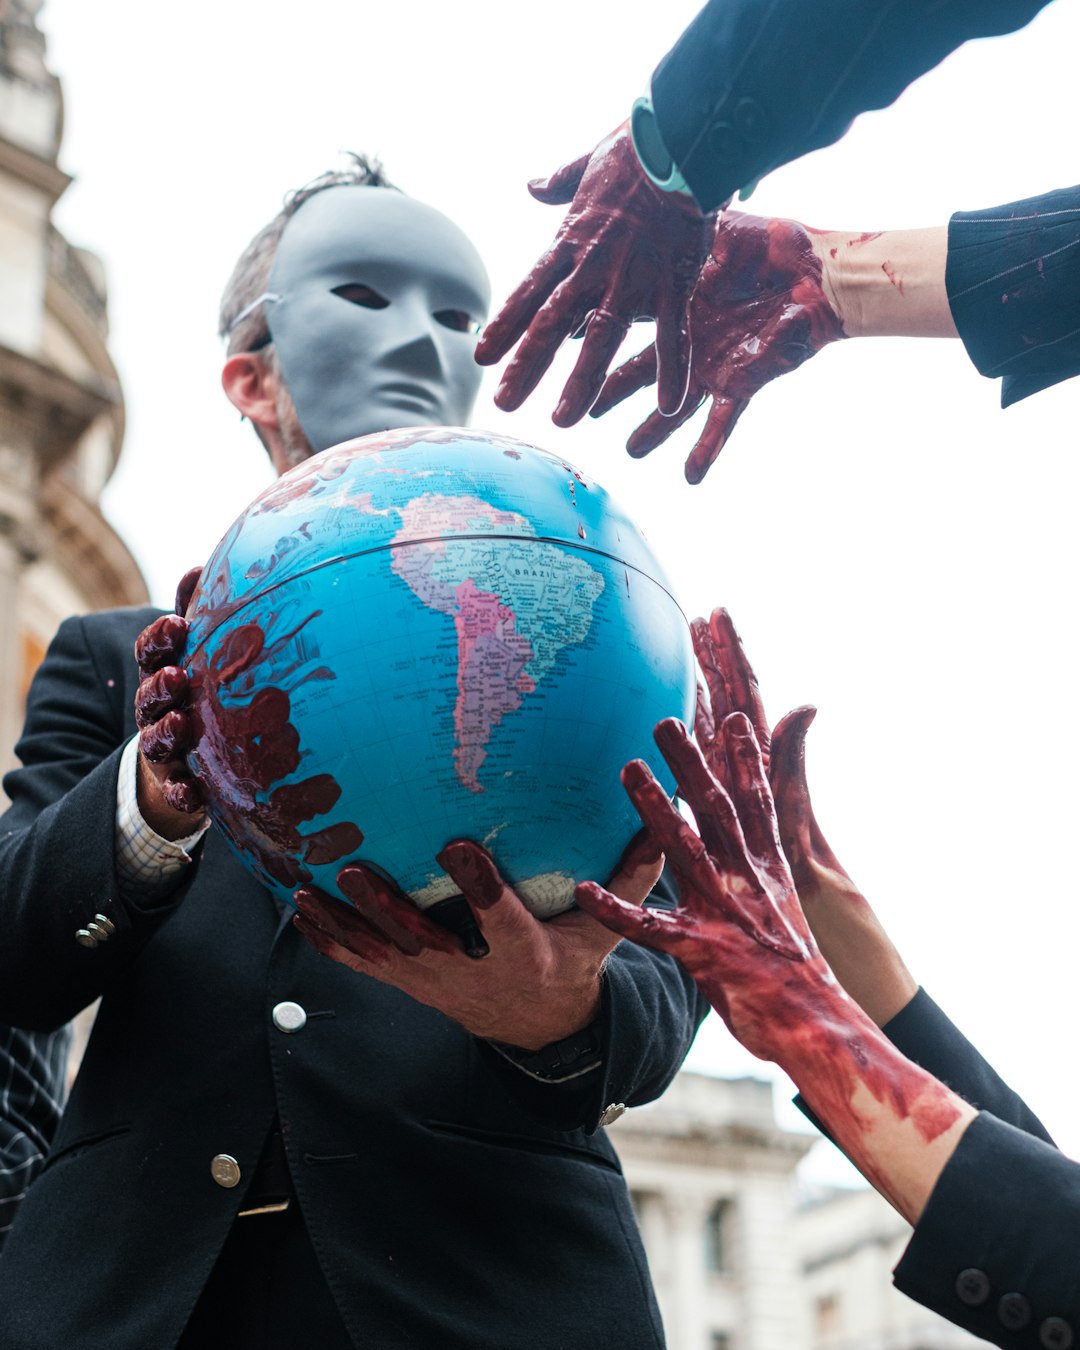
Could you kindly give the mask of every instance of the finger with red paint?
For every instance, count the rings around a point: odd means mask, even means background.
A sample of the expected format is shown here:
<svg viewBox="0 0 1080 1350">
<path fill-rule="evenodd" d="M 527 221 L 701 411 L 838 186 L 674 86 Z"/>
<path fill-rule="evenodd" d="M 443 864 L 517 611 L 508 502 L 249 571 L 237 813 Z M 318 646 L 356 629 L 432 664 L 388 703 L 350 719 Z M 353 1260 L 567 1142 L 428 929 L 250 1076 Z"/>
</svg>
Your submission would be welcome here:
<svg viewBox="0 0 1080 1350">
<path fill-rule="evenodd" d="M 437 860 L 456 885 L 475 922 L 482 951 L 466 952 L 458 936 L 415 907 L 393 882 L 373 869 L 351 864 L 338 873 L 338 887 L 353 909 L 309 885 L 297 891 L 295 926 L 321 953 L 359 973 L 369 975 L 442 1012 L 479 1037 L 533 1051 L 585 1029 L 599 1012 L 602 968 L 617 939 L 606 928 L 584 913 L 573 910 L 541 923 L 527 908 L 502 875 L 487 850 L 468 840 L 454 840 L 443 849 Z M 630 904 L 640 905 L 654 885 L 664 861 L 654 842 L 643 835 L 631 844 L 608 886 Z"/>
<path fill-rule="evenodd" d="M 195 740 L 188 710 L 190 687 L 183 661 L 189 626 L 185 614 L 201 570 L 195 567 L 184 574 L 176 594 L 176 612 L 158 617 L 139 634 L 134 649 L 140 677 L 135 697 L 135 718 L 139 733 L 139 762 L 137 774 L 138 807 L 147 823 L 165 838 L 179 839 L 191 833 L 203 811 L 204 803 L 201 791 L 187 768 L 186 754 Z"/>
<path fill-rule="evenodd" d="M 622 936 L 673 955 L 682 963 L 739 1041 L 756 1056 L 777 1062 L 791 1077 L 825 1128 L 867 1178 L 912 1222 L 920 1214 L 942 1170 L 976 1112 L 941 1083 L 902 1055 L 837 982 L 806 924 L 780 842 L 766 770 L 750 720 L 740 711 L 725 715 L 716 736 L 726 760 L 726 791 L 680 724 L 668 721 L 657 726 L 656 739 L 698 824 L 696 831 L 681 817 L 642 761 L 625 766 L 623 784 L 647 828 L 665 849 L 678 880 L 680 899 L 673 913 L 640 912 L 591 882 L 576 888 L 578 905 Z M 805 715 L 782 727 L 776 751 L 787 771 L 789 755 L 798 760 L 797 740 Z"/>
<path fill-rule="evenodd" d="M 577 888 L 577 904 L 622 935 L 673 954 L 691 974 L 733 1032 L 756 1056 L 773 1059 L 779 1050 L 763 1010 L 774 996 L 770 986 L 777 981 L 816 983 L 830 978 L 803 920 L 792 881 L 777 838 L 765 771 L 749 719 L 733 712 L 722 723 L 720 738 L 729 761 L 730 793 L 717 781 L 680 723 L 670 720 L 657 726 L 656 739 L 696 820 L 696 830 L 679 814 L 644 763 L 637 760 L 624 769 L 623 785 L 646 827 L 662 845 L 679 884 L 680 903 L 672 913 L 636 913 L 592 883 Z"/>
<path fill-rule="evenodd" d="M 843 325 L 828 293 L 822 254 L 826 243 L 797 222 L 728 212 L 718 221 L 710 250 L 693 293 L 689 312 L 692 355 L 687 396 L 678 418 L 661 415 L 671 410 L 662 405 L 635 430 L 626 446 L 635 457 L 648 454 L 666 440 L 707 401 L 711 404 L 706 422 L 686 462 L 686 478 L 693 484 L 701 481 L 727 441 L 737 421 L 754 395 L 767 383 L 802 364 L 824 346 L 845 336 Z M 652 380 L 653 370 L 647 353 L 641 353 L 609 376 L 591 411 L 598 417 Z"/>
<path fill-rule="evenodd" d="M 847 991 L 880 1026 L 908 1004 L 918 986 L 869 904 L 832 851 L 816 819 L 805 775 L 805 737 L 817 711 L 806 705 L 786 714 L 771 734 L 756 676 L 728 612 L 718 607 L 707 620 L 695 619 L 691 625 L 693 643 L 706 688 L 699 687 L 694 736 L 711 770 L 722 783 L 727 783 L 727 763 L 718 730 L 727 714 L 739 710 L 750 718 L 766 764 L 783 848 L 797 887 L 800 903 L 821 951 Z"/>
<path fill-rule="evenodd" d="M 311 884 L 298 888 L 294 897 L 298 912 L 293 924 L 322 953 L 360 973 L 371 973 L 369 966 L 389 972 L 401 958 L 416 958 L 425 953 L 460 954 L 463 948 L 455 936 L 423 914 L 392 881 L 363 865 L 351 864 L 339 870 L 336 881 L 348 905 Z"/>
<path fill-rule="evenodd" d="M 699 682 L 695 728 L 697 741 L 713 773 L 724 783 L 726 777 L 726 765 L 717 732 L 725 717 L 735 711 L 743 712 L 751 722 L 767 769 L 770 762 L 770 733 L 757 679 L 729 613 L 722 606 L 713 610 L 708 620 L 698 617 L 691 622 L 692 643 L 705 683 L 703 688 Z"/>
<path fill-rule="evenodd" d="M 479 363 L 496 364 L 521 339 L 495 396 L 496 405 L 508 411 L 518 408 L 537 386 L 562 342 L 585 326 L 582 347 L 552 418 L 559 426 L 571 426 L 586 414 L 598 395 L 610 364 L 632 322 L 644 318 L 656 319 L 656 377 L 659 408 L 672 415 L 681 407 L 687 387 L 690 350 L 688 303 L 713 234 L 713 217 L 702 214 L 688 196 L 660 191 L 642 171 L 625 122 L 590 154 L 557 171 L 551 178 L 530 184 L 530 190 L 540 201 L 571 204 L 552 244 L 486 328 L 475 350 Z"/>
</svg>

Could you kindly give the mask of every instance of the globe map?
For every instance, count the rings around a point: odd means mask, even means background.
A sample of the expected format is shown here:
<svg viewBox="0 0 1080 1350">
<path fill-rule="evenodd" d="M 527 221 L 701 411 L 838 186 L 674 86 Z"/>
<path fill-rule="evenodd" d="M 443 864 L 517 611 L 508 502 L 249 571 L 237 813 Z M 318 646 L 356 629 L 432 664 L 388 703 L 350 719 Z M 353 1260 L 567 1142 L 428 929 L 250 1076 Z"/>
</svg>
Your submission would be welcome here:
<svg viewBox="0 0 1080 1350">
<path fill-rule="evenodd" d="M 285 900 L 305 880 L 337 894 L 334 877 L 344 862 L 363 861 L 389 874 L 423 907 L 457 890 L 433 860 L 453 837 L 484 843 L 532 911 L 544 917 L 568 907 L 577 880 L 606 880 L 640 823 L 619 785 L 618 772 L 629 758 L 643 757 L 671 791 L 670 777 L 652 742 L 652 726 L 664 716 L 692 717 L 696 683 L 688 627 L 640 531 L 598 485 L 557 456 L 503 436 L 445 428 L 389 432 L 331 449 L 300 465 L 263 492 L 230 528 L 203 573 L 188 612 L 192 625 L 188 648 L 197 742 L 190 758 L 217 824 L 244 863 Z"/>
</svg>

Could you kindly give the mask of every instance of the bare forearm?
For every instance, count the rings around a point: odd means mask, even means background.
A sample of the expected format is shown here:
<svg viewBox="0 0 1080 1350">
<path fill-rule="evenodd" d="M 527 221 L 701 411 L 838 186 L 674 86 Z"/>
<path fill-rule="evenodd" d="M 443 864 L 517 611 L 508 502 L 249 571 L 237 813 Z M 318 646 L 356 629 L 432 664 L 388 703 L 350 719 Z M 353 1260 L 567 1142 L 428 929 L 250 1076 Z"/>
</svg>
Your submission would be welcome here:
<svg viewBox="0 0 1080 1350">
<path fill-rule="evenodd" d="M 883 1026 L 905 1007 L 917 992 L 918 984 L 867 902 L 846 878 L 817 867 L 812 879 L 807 879 L 805 868 L 798 880 L 800 904 L 822 954 L 846 992 L 878 1027 Z"/>
<path fill-rule="evenodd" d="M 849 337 L 881 336 L 958 337 L 946 294 L 947 225 L 923 229 L 876 232 L 811 231 L 812 247 L 822 263 L 822 286 Z"/>
<path fill-rule="evenodd" d="M 777 1047 L 775 1056 L 830 1135 L 861 1173 L 911 1224 L 918 1220 L 938 1179 L 977 1111 L 939 1081 L 904 1057 L 849 1000 L 837 992 L 826 995 L 809 1020 Z"/>
</svg>

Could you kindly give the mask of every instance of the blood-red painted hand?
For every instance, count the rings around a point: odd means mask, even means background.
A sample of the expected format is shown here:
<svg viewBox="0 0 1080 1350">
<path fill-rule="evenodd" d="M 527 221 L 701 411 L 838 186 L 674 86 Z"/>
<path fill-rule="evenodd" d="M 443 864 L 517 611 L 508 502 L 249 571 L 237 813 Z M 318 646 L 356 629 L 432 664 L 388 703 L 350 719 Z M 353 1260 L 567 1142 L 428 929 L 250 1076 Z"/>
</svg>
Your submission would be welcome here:
<svg viewBox="0 0 1080 1350">
<path fill-rule="evenodd" d="M 669 414 L 679 409 L 686 391 L 690 344 L 686 306 L 712 239 L 714 216 L 704 216 L 687 196 L 659 191 L 642 171 L 625 122 L 592 152 L 529 186 L 532 195 L 546 204 L 571 204 L 553 243 L 486 328 L 476 348 L 476 359 L 485 366 L 499 361 L 524 334 L 496 394 L 495 404 L 506 411 L 517 409 L 537 386 L 562 342 L 587 324 L 581 351 L 552 418 L 559 426 L 570 426 L 583 417 L 597 397 L 610 364 L 631 323 L 643 317 L 657 320 L 653 375 L 657 379 L 659 407 Z"/>
<path fill-rule="evenodd" d="M 476 1036 L 534 1051 L 583 1029 L 598 1015 L 602 966 L 618 940 L 603 926 L 581 911 L 570 911 L 543 923 L 534 918 L 499 874 L 489 854 L 471 841 L 454 841 L 437 856 L 440 866 L 451 876 L 470 906 L 483 942 L 473 945 L 472 960 L 458 937 L 417 909 L 393 884 L 363 865 L 346 865 L 336 879 L 352 910 L 312 885 L 298 889 L 295 925 L 318 951 L 360 973 L 374 977 L 443 1012 Z M 632 909 L 641 905 L 658 878 L 663 862 L 649 839 L 642 839 L 628 851 L 609 887 Z"/>
<path fill-rule="evenodd" d="M 773 1060 L 788 1072 L 830 1134 L 866 1177 L 914 1223 L 975 1110 L 927 1073 L 903 1057 L 839 985 L 808 929 L 779 840 L 768 779 L 749 718 L 735 711 L 721 722 L 715 754 L 725 754 L 728 792 L 719 784 L 680 723 L 670 720 L 657 726 L 656 739 L 697 822 L 697 832 L 683 819 L 641 760 L 625 766 L 622 782 L 648 830 L 664 850 L 679 882 L 680 904 L 671 912 L 636 909 L 591 882 L 576 888 L 577 904 L 621 935 L 677 957 L 741 1043 L 757 1057 Z"/>
<path fill-rule="evenodd" d="M 674 912 L 634 909 L 591 882 L 576 888 L 577 905 L 623 936 L 671 954 L 683 964 L 738 1039 L 759 1058 L 777 1059 L 800 1016 L 826 996 L 833 1000 L 840 992 L 807 927 L 779 841 L 768 782 L 751 723 L 742 713 L 726 716 L 717 737 L 726 761 L 727 791 L 714 777 L 681 723 L 669 718 L 656 727 L 656 741 L 675 776 L 681 795 L 695 814 L 697 833 L 682 817 L 642 761 L 634 761 L 623 770 L 623 785 L 648 831 L 664 851 L 678 879 L 681 902 Z"/>
<path fill-rule="evenodd" d="M 880 1026 L 909 1003 L 918 986 L 865 898 L 836 857 L 816 820 L 805 773 L 805 737 L 817 711 L 807 705 L 789 712 L 770 733 L 757 680 L 728 612 L 718 607 L 707 620 L 695 619 L 691 625 L 694 649 L 707 684 L 704 690 L 699 685 L 695 737 L 710 769 L 722 784 L 728 785 L 724 748 L 718 729 L 731 712 L 743 712 L 751 722 L 766 766 L 777 813 L 780 839 L 798 891 L 800 903 L 819 947 L 845 989 Z"/>
<path fill-rule="evenodd" d="M 687 399 L 675 416 L 663 404 L 630 435 L 626 449 L 638 458 L 658 447 L 708 399 L 712 401 L 706 423 L 685 465 L 688 482 L 701 482 L 753 395 L 768 382 L 800 365 L 824 346 L 845 336 L 841 322 L 823 287 L 823 266 L 811 235 L 799 222 L 728 212 L 720 220 L 690 306 L 691 368 Z M 632 394 L 656 381 L 656 355 L 650 347 L 611 373 L 590 412 L 596 418 Z"/>
<path fill-rule="evenodd" d="M 136 640 L 135 653 L 141 677 L 135 698 L 135 715 L 139 733 L 138 801 L 143 818 L 164 838 L 180 838 L 191 833 L 197 823 L 192 817 L 203 812 L 202 794 L 186 767 L 185 756 L 193 741 L 187 706 L 189 691 L 187 674 L 181 666 L 189 625 L 184 615 L 202 569 L 193 567 L 185 575 L 178 586 L 174 614 L 161 616 L 146 628 Z"/>
</svg>

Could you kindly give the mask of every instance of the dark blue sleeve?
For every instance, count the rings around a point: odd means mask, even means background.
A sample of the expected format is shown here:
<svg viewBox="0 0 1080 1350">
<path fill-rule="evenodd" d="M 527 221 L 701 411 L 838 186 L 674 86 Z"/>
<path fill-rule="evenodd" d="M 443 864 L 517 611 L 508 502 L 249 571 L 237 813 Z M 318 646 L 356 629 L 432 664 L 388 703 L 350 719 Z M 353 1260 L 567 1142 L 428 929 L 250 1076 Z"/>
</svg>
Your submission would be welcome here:
<svg viewBox="0 0 1080 1350">
<path fill-rule="evenodd" d="M 1019 1096 L 1011 1089 L 924 990 L 920 989 L 908 1005 L 882 1028 L 889 1040 L 908 1058 L 945 1084 L 970 1104 L 1048 1143 L 1053 1142 L 1042 1124 Z"/>
<path fill-rule="evenodd" d="M 1050 0 L 813 0 L 710 0 L 653 74 L 651 93 L 660 136 L 702 209 L 710 211 L 774 168 L 839 139 L 858 113 L 890 105 L 907 86 L 968 39 L 1011 32 L 1027 24 Z"/>
<path fill-rule="evenodd" d="M 1017 202 L 974 212 L 957 212 L 950 221 L 946 287 L 956 327 L 977 370 L 991 378 L 1003 377 L 1002 407 L 1080 373 L 1080 185 Z"/>
<path fill-rule="evenodd" d="M 600 1014 L 592 1028 L 597 1042 L 599 1062 L 593 1071 L 561 1083 L 538 1083 L 488 1047 L 482 1047 L 488 1061 L 515 1097 L 528 1109 L 556 1129 L 596 1131 L 607 1108 L 639 1105 L 658 1098 L 676 1076 L 710 1005 L 682 966 L 672 957 L 624 940 L 614 949 L 605 967 Z M 673 908 L 677 893 L 667 868 L 646 903 L 657 908 Z"/>
<path fill-rule="evenodd" d="M 894 1275 L 895 1285 L 906 1295 L 976 1335 L 1008 1350 L 1068 1350 L 1080 1335 L 1080 1167 L 1045 1142 L 988 1114 L 981 1114 L 971 1123 L 938 1181 Z"/>
</svg>

